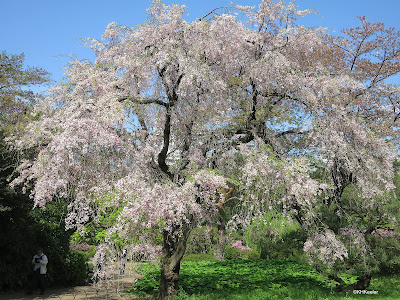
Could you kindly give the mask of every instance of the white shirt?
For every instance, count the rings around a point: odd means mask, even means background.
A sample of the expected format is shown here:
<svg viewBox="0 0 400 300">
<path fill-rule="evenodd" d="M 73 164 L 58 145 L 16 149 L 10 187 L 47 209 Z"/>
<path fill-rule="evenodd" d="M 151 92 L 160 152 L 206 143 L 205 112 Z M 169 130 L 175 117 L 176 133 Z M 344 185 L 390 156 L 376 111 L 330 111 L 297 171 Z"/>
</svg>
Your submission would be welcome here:
<svg viewBox="0 0 400 300">
<path fill-rule="evenodd" d="M 46 255 L 44 254 L 40 254 L 42 255 L 36 255 L 33 257 L 32 264 L 34 264 L 34 271 L 38 270 L 40 267 L 40 274 L 46 274 L 47 272 L 47 267 L 48 259 Z M 36 263 L 36 259 L 39 258 L 41 259 L 40 263 Z"/>
</svg>

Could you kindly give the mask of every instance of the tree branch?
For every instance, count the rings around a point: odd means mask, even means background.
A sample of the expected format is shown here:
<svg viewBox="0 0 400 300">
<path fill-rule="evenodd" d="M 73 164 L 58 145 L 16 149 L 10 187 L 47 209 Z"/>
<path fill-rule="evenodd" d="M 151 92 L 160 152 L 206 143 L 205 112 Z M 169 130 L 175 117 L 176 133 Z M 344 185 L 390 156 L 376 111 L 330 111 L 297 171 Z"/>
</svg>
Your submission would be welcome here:
<svg viewBox="0 0 400 300">
<path fill-rule="evenodd" d="M 158 164 L 161 170 L 166 174 L 172 179 L 173 177 L 172 173 L 169 171 L 169 167 L 166 163 L 166 159 L 169 147 L 170 141 L 171 121 L 171 117 L 170 110 L 168 107 L 166 114 L 166 118 L 164 127 L 163 138 L 163 147 L 159 154 L 158 155 Z"/>
<path fill-rule="evenodd" d="M 129 100 L 135 103 L 142 104 L 155 104 L 160 105 L 166 107 L 168 107 L 168 103 L 161 101 L 163 100 L 157 99 L 136 99 L 132 97 L 128 96 L 124 96 L 117 99 L 118 102 L 122 102 L 126 100 Z"/>
<path fill-rule="evenodd" d="M 214 9 L 202 17 L 198 19 L 200 20 L 198 21 L 201 21 L 210 15 L 215 13 L 216 10 L 221 9 L 227 9 L 227 7 L 218 7 Z"/>
<path fill-rule="evenodd" d="M 289 130 L 277 133 L 275 136 L 276 137 L 281 137 L 288 134 L 304 134 L 305 132 L 305 131 L 298 129 L 291 129 Z"/>
<path fill-rule="evenodd" d="M 354 57 L 351 64 L 350 71 L 353 71 L 354 66 L 356 61 L 359 56 L 359 53 L 361 49 L 362 45 L 368 37 L 367 35 L 365 36 L 364 36 L 362 40 L 360 42 L 358 46 Z"/>
</svg>

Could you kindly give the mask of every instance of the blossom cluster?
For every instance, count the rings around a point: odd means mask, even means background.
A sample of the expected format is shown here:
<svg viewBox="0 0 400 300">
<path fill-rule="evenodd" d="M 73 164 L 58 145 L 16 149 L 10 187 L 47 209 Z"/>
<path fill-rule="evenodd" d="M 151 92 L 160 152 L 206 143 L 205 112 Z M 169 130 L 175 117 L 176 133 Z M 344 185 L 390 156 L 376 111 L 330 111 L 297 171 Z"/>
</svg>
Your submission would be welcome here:
<svg viewBox="0 0 400 300">
<path fill-rule="evenodd" d="M 307 240 L 304 245 L 304 250 L 312 262 L 320 262 L 331 268 L 337 259 L 343 260 L 348 257 L 348 253 L 346 248 L 344 244 L 339 240 L 333 232 L 329 230 L 324 230 L 326 231 L 316 233 L 309 238 Z"/>
<path fill-rule="evenodd" d="M 376 230 L 372 232 L 372 235 L 378 236 L 383 238 L 390 237 L 397 237 L 397 233 L 392 230 L 384 229 L 376 229 Z"/>
<path fill-rule="evenodd" d="M 85 252 L 89 250 L 91 246 L 86 243 L 82 243 L 80 244 L 72 244 L 70 245 L 70 249 L 73 250 L 83 251 Z"/>
<path fill-rule="evenodd" d="M 237 240 L 237 241 L 231 243 L 231 246 L 234 248 L 241 250 L 247 250 L 251 251 L 253 249 L 247 246 L 242 245 L 242 241 L 241 240 Z"/>
</svg>

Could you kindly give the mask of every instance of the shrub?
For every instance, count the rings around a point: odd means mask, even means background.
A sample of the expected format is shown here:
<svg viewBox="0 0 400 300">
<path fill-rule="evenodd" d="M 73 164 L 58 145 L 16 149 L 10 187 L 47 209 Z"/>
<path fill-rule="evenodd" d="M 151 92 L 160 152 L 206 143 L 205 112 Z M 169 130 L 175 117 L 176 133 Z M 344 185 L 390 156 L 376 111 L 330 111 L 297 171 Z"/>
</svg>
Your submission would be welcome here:
<svg viewBox="0 0 400 300">
<path fill-rule="evenodd" d="M 382 238 L 377 237 L 374 241 L 371 241 L 372 246 L 374 255 L 379 263 L 379 273 L 389 275 L 400 274 L 400 244 L 398 240 L 392 237 Z"/>
<path fill-rule="evenodd" d="M 138 279 L 136 283 L 132 287 L 132 292 L 140 294 L 156 294 L 158 290 L 160 283 L 160 268 L 157 264 L 150 263 L 139 264 L 135 271 L 139 274 L 144 275 L 142 278 Z"/>
<path fill-rule="evenodd" d="M 84 284 L 87 278 L 87 274 L 86 259 L 85 255 L 81 252 L 75 251 L 69 253 L 66 258 L 65 263 L 66 270 L 65 274 L 67 275 L 65 279 L 66 284 L 69 285 L 80 285 Z"/>
<path fill-rule="evenodd" d="M 211 238 L 210 227 L 202 226 L 204 227 L 198 227 L 194 229 L 193 229 L 188 238 L 186 252 L 189 253 L 196 253 L 194 254 L 203 253 L 209 253 L 211 250 L 213 246 Z"/>
<path fill-rule="evenodd" d="M 231 246 L 234 248 L 241 250 L 253 250 L 250 247 L 246 246 L 243 245 L 241 240 L 237 240 L 236 242 L 231 243 Z"/>
<path fill-rule="evenodd" d="M 305 232 L 297 222 L 276 211 L 269 211 L 263 218 L 256 221 L 246 230 L 244 238 L 247 244 L 251 246 L 260 252 L 260 257 L 264 259 L 276 259 L 297 258 L 303 255 L 303 246 L 307 236 Z"/>
<path fill-rule="evenodd" d="M 230 246 L 226 247 L 225 248 L 224 255 L 225 259 L 235 259 L 239 258 L 248 259 L 256 259 L 260 258 L 260 254 L 258 252 L 251 250 L 242 250 L 232 247 L 228 247 Z"/>
<path fill-rule="evenodd" d="M 194 262 L 201 261 L 216 261 L 217 259 L 211 254 L 200 253 L 198 254 L 189 254 L 184 256 L 183 261 L 190 261 Z"/>
<path fill-rule="evenodd" d="M 85 260 L 85 262 L 87 262 L 92 258 L 93 258 L 96 252 L 96 250 L 95 246 L 89 246 L 88 244 L 89 249 L 87 251 L 75 250 L 71 251 L 79 253 L 84 256 Z"/>
<path fill-rule="evenodd" d="M 306 233 L 301 229 L 296 230 L 282 235 L 279 239 L 277 238 L 266 238 L 259 243 L 261 251 L 260 257 L 264 259 L 278 259 L 297 258 L 303 255 L 304 251 L 303 250 L 304 243 L 306 239 Z"/>
</svg>

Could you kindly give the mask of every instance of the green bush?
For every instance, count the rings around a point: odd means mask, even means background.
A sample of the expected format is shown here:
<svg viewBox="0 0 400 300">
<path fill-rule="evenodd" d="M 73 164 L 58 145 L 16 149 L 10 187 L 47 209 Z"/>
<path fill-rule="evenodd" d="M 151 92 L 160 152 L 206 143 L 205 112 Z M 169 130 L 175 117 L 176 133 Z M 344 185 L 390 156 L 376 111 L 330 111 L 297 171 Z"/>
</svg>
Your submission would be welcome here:
<svg viewBox="0 0 400 300">
<path fill-rule="evenodd" d="M 72 252 L 80 253 L 85 258 L 85 262 L 87 262 L 92 258 L 93 258 L 96 252 L 95 247 L 96 246 L 91 246 L 89 250 L 87 251 L 73 250 Z"/>
<path fill-rule="evenodd" d="M 201 253 L 197 254 L 189 254 L 184 256 L 183 261 L 194 261 L 192 262 L 201 261 L 214 261 L 218 260 L 214 257 L 214 255 L 207 253 Z"/>
<path fill-rule="evenodd" d="M 376 259 L 379 263 L 379 273 L 382 274 L 389 275 L 396 274 L 400 274 L 400 242 L 396 239 L 392 237 L 382 238 L 376 237 L 375 240 L 371 242 L 373 248 L 373 252 Z"/>
<path fill-rule="evenodd" d="M 248 259 L 256 259 L 260 258 L 260 254 L 257 252 L 253 250 L 240 250 L 236 248 L 228 246 L 226 246 L 224 252 L 224 258 L 227 259 L 235 259 L 239 258 Z"/>
<path fill-rule="evenodd" d="M 75 269 L 79 269 L 76 263 L 71 267 L 68 266 L 67 258 L 69 257 L 69 239 L 72 231 L 66 231 L 63 220 L 65 216 L 67 204 L 63 200 L 58 201 L 54 200 L 47 205 L 45 210 L 38 208 L 32 209 L 32 203 L 27 197 L 26 201 L 15 201 L 12 207 L 14 209 L 5 213 L 0 216 L 0 228 L 4 229 L 4 233 L 0 238 L 0 252 L 3 253 L 0 262 L 0 278 L 2 278 L 0 285 L 0 290 L 2 291 L 23 289 L 27 287 L 32 279 L 32 266 L 31 261 L 37 247 L 41 246 L 49 260 L 47 271 L 47 286 L 74 285 L 83 281 L 69 278 Z M 80 267 L 85 268 L 85 260 Z"/>
<path fill-rule="evenodd" d="M 202 227 L 198 227 L 192 230 L 188 238 L 186 252 L 188 253 L 192 253 L 196 254 L 201 253 L 209 253 L 211 250 L 213 246 L 211 238 L 210 227 L 204 226 Z M 215 236 L 217 230 L 215 227 L 214 230 L 214 234 Z"/>
<path fill-rule="evenodd" d="M 289 232 L 285 234 L 283 234 L 278 238 L 269 238 L 267 237 L 259 242 L 260 253 L 260 257 L 264 259 L 284 259 L 297 258 L 303 255 L 303 246 L 307 236 L 304 230 L 298 229 L 299 230 Z"/>
<path fill-rule="evenodd" d="M 290 219 L 277 211 L 270 211 L 261 219 L 255 221 L 245 232 L 244 239 L 247 245 L 260 252 L 260 258 L 267 259 L 283 259 L 298 258 L 303 255 L 303 246 L 307 237 L 306 233 L 296 221 Z"/>
<path fill-rule="evenodd" d="M 94 257 L 96 253 L 96 247 L 93 245 L 91 245 L 89 250 L 87 251 L 87 255 L 89 259 Z"/>
<path fill-rule="evenodd" d="M 67 275 L 64 282 L 68 285 L 80 285 L 84 284 L 87 278 L 87 274 L 86 259 L 85 255 L 78 251 L 73 251 L 68 254 L 65 261 L 65 274 Z"/>
<path fill-rule="evenodd" d="M 137 281 L 137 283 L 132 286 L 132 292 L 139 294 L 156 294 L 158 290 L 160 283 L 160 267 L 153 263 L 146 263 L 138 265 L 135 271 L 139 274 L 145 275 Z"/>
</svg>

